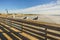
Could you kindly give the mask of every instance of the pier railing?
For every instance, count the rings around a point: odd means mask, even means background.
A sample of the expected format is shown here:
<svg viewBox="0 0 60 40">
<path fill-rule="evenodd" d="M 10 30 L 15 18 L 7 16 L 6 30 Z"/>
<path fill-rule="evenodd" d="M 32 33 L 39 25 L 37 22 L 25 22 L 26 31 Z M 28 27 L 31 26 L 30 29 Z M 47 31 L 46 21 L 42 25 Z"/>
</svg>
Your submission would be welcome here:
<svg viewBox="0 0 60 40">
<path fill-rule="evenodd" d="M 24 32 L 40 40 L 60 40 L 60 26 L 56 25 L 52 25 L 42 24 L 38 22 L 30 20 L 18 19 L 6 18 L 0 18 L 6 21 L 3 23 L 7 23 L 6 24 L 11 26 L 13 23 L 13 27 L 14 26 L 19 27 L 16 29 L 18 29 L 22 32 L 20 33 Z M 2 20 L 2 22 L 3 22 L 3 21 Z M 9 23 L 11 24 L 8 24 Z M 15 24 L 16 24 L 16 25 L 15 26 Z M 19 25 L 20 26 L 18 26 L 18 25 Z M 19 29 L 20 28 L 22 29 Z"/>
</svg>

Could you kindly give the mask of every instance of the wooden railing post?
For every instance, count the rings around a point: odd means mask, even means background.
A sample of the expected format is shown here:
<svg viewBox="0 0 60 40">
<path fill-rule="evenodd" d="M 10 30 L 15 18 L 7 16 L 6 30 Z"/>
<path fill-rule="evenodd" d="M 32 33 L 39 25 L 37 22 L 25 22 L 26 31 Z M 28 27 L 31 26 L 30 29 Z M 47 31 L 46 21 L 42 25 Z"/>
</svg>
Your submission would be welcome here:
<svg viewBox="0 0 60 40">
<path fill-rule="evenodd" d="M 45 28 L 45 40 L 47 40 L 47 28 Z"/>
</svg>

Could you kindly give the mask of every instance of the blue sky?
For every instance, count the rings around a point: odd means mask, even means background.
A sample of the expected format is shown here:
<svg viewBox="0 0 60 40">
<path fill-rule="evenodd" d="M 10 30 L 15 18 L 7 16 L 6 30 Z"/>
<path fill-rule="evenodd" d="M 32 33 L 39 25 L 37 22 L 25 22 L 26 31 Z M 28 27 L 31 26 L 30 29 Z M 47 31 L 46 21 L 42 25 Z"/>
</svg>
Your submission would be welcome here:
<svg viewBox="0 0 60 40">
<path fill-rule="evenodd" d="M 0 10 L 8 9 L 9 10 L 18 9 L 22 9 L 27 8 L 38 5 L 46 4 L 51 2 L 52 1 L 56 2 L 55 1 L 57 0 L 0 0 Z"/>
<path fill-rule="evenodd" d="M 5 9 L 8 9 L 9 13 L 18 13 L 31 14 L 58 14 L 59 16 L 60 12 L 60 0 L 0 0 L 0 13 L 6 13 Z"/>
</svg>

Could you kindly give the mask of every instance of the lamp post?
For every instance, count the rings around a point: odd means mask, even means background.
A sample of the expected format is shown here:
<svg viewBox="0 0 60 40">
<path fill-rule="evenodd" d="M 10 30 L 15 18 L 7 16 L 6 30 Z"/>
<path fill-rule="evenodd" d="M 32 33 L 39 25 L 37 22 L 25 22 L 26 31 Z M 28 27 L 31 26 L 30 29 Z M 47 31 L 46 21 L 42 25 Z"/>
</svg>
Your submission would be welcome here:
<svg viewBox="0 0 60 40">
<path fill-rule="evenodd" d="M 8 14 L 8 10 L 6 9 L 5 8 L 6 14 Z"/>
<path fill-rule="evenodd" d="M 6 16 L 8 19 L 8 15 L 7 17 L 8 13 L 8 11 L 9 10 L 5 9 L 6 13 Z"/>
</svg>

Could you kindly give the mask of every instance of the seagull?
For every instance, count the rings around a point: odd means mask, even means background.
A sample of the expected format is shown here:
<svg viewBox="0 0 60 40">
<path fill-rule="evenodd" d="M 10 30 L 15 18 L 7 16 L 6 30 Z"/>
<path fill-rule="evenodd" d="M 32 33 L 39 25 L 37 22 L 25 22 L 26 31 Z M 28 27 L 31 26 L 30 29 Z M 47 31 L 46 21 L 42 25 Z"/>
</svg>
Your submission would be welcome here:
<svg viewBox="0 0 60 40">
<path fill-rule="evenodd" d="M 38 18 L 38 16 L 33 19 L 33 20 L 37 20 Z"/>
<path fill-rule="evenodd" d="M 27 17 L 22 18 L 25 19 L 27 19 Z"/>
</svg>

